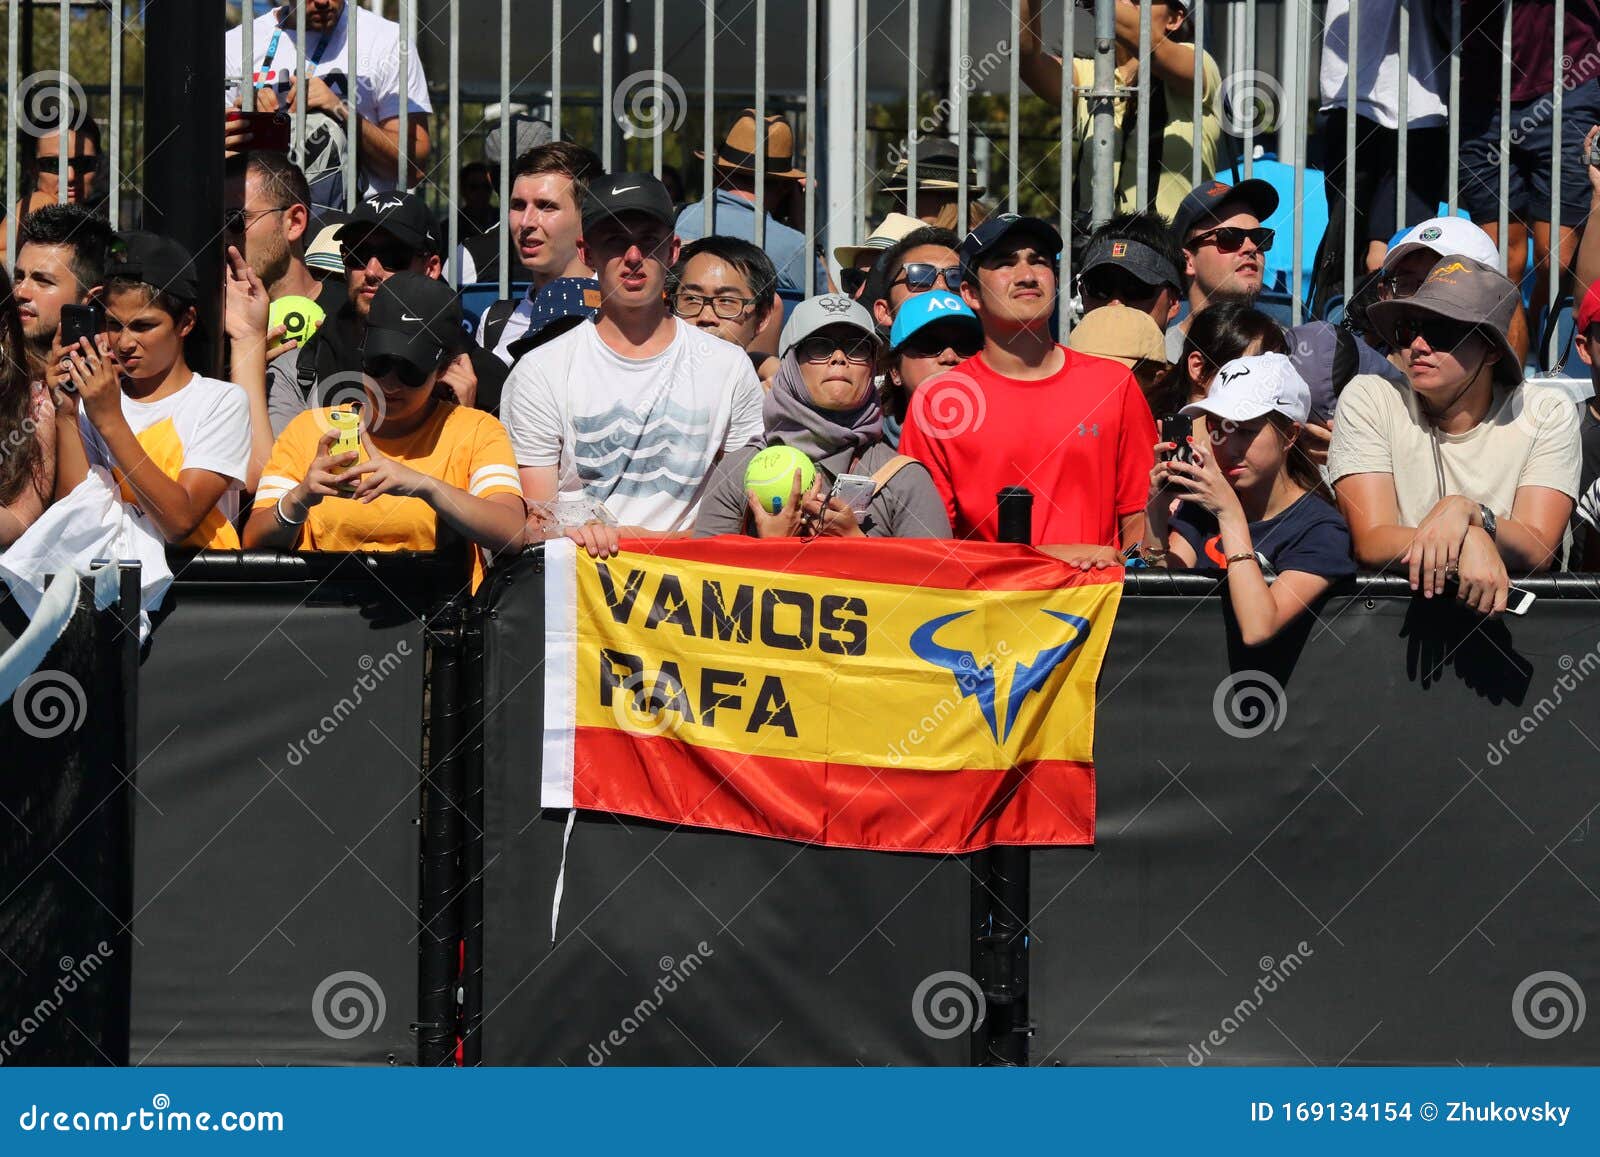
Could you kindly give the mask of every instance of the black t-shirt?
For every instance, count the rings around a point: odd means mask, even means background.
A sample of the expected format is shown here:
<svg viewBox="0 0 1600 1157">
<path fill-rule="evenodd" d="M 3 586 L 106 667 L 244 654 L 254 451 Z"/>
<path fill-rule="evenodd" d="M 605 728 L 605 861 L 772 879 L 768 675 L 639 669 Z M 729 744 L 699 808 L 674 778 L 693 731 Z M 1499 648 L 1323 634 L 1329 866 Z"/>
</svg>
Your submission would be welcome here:
<svg viewBox="0 0 1600 1157">
<path fill-rule="evenodd" d="M 1248 530 L 1257 555 L 1273 572 L 1302 571 L 1335 580 L 1356 574 L 1349 531 L 1342 514 L 1319 496 L 1309 492 L 1274 518 L 1249 523 Z M 1226 570 L 1226 557 L 1219 540 L 1217 521 L 1208 511 L 1185 502 L 1171 520 L 1171 529 L 1182 536 L 1196 552 L 1196 570 Z"/>
</svg>

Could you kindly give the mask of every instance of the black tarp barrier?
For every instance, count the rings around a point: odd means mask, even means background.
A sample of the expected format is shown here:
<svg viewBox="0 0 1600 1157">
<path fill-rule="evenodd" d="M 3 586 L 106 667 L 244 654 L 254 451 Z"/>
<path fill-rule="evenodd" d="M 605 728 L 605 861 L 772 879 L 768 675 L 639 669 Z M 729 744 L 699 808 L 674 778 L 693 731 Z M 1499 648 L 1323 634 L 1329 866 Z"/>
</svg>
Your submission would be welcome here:
<svg viewBox="0 0 1600 1157">
<path fill-rule="evenodd" d="M 539 807 L 543 630 L 541 558 L 533 553 L 493 578 L 485 590 L 482 791 L 483 846 L 468 857 L 483 864 L 482 926 L 469 929 L 468 962 L 482 969 L 469 977 L 469 1014 L 479 1007 L 471 990 L 481 984 L 481 1019 L 469 1018 L 466 1059 L 495 1064 L 967 1064 L 972 1057 L 970 1037 L 935 1038 L 919 1030 L 912 997 L 928 976 L 972 971 L 971 873 L 963 859 L 836 850 L 604 816 L 581 815 L 570 838 L 557 937 L 551 942 L 551 913 L 567 812 L 544 814 Z"/>
<path fill-rule="evenodd" d="M 1223 600 L 1206 596 L 1210 582 L 1136 577 L 1124 601 L 1101 679 L 1096 741 L 1099 794 L 1097 845 L 1033 853 L 1031 1061 L 1046 1064 L 1556 1064 L 1600 1062 L 1600 1036 L 1573 1028 L 1578 1000 L 1600 994 L 1600 616 L 1593 581 L 1574 577 L 1527 583 L 1541 596 L 1529 615 L 1489 623 L 1444 604 L 1411 599 L 1398 577 L 1362 583 L 1357 594 L 1330 599 L 1285 646 L 1257 654 L 1231 643 Z"/>
<path fill-rule="evenodd" d="M 0 1065 L 122 1065 L 128 1060 L 130 820 L 128 774 L 134 764 L 133 705 L 137 682 L 138 568 L 124 569 L 118 599 L 96 612 L 92 584 L 84 579 L 67 629 L 11 698 L 0 707 L 0 907 Z M 0 593 L 0 653 L 10 648 L 28 623 L 8 594 Z"/>
<path fill-rule="evenodd" d="M 415 1063 L 418 1057 L 419 963 L 420 874 L 427 617 L 441 596 L 460 587 L 459 575 L 410 557 L 249 554 L 175 560 L 176 579 L 148 645 L 142 673 L 135 868 L 133 1059 L 151 1064 Z M 447 931 L 443 950 L 455 953 L 455 932 Z"/>
</svg>

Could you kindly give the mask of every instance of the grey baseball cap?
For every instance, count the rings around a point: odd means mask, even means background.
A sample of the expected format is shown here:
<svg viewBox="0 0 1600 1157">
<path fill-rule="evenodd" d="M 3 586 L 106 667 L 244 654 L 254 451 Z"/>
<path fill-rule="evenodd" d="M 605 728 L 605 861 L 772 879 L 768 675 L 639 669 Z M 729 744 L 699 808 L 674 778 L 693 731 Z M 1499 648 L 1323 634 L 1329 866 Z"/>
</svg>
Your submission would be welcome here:
<svg viewBox="0 0 1600 1157">
<path fill-rule="evenodd" d="M 795 307 L 781 332 L 779 354 L 784 357 L 801 341 L 826 328 L 841 326 L 854 328 L 878 340 L 879 335 L 870 313 L 858 302 L 843 293 L 830 293 L 809 298 Z"/>
<path fill-rule="evenodd" d="M 1377 302 L 1368 308 L 1368 320 L 1380 337 L 1391 347 L 1402 347 L 1398 331 L 1400 324 L 1415 317 L 1433 317 L 1474 325 L 1502 354 L 1493 369 L 1497 382 L 1513 386 L 1524 380 L 1521 360 L 1507 337 L 1521 294 L 1509 279 L 1487 264 L 1462 255 L 1450 255 L 1438 260 L 1416 293 L 1409 297 Z"/>
</svg>

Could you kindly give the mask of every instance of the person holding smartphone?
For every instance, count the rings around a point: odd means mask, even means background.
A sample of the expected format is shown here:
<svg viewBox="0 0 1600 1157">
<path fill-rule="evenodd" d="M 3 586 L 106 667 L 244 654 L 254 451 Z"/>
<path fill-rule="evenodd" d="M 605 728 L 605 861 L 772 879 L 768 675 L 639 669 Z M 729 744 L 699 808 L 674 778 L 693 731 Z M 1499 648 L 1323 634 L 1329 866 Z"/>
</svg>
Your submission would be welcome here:
<svg viewBox="0 0 1600 1157">
<path fill-rule="evenodd" d="M 1163 422 L 1164 440 L 1157 444 L 1140 555 L 1149 566 L 1226 572 L 1230 601 L 1244 644 L 1255 647 L 1271 640 L 1303 614 L 1337 581 L 1356 572 L 1346 521 L 1327 498 L 1318 469 L 1298 443 L 1310 409 L 1310 389 L 1285 355 L 1273 353 L 1233 360 L 1219 370 L 1208 395 L 1185 406 L 1177 420 L 1206 416 L 1210 437 L 1181 435 L 1172 417 Z"/>
<path fill-rule="evenodd" d="M 803 536 L 949 538 L 951 531 L 941 498 L 925 466 L 898 454 L 883 441 L 883 416 L 874 382 L 881 351 L 877 330 L 867 309 L 844 293 L 813 297 L 795 308 L 780 337 L 781 365 L 763 405 L 766 446 L 785 445 L 803 452 L 816 466 L 816 484 L 803 494 L 798 470 L 790 496 L 776 514 L 764 509 L 745 485 L 746 468 L 762 447 L 752 446 L 725 455 L 713 470 L 695 526 L 695 537 L 741 533 L 755 537 Z"/>
</svg>

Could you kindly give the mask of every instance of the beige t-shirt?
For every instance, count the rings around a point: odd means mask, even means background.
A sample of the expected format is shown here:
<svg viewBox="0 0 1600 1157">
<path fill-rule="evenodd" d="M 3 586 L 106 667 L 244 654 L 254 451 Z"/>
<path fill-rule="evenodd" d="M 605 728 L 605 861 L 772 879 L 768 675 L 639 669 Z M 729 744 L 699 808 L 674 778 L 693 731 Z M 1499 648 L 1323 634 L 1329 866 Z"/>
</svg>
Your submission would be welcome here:
<svg viewBox="0 0 1600 1157">
<path fill-rule="evenodd" d="M 1394 477 L 1401 525 L 1416 527 L 1445 494 L 1457 494 L 1488 506 L 1499 517 L 1509 516 L 1519 486 L 1543 486 L 1577 497 L 1581 462 L 1578 409 L 1567 394 L 1555 388 L 1526 382 L 1511 390 L 1499 389 L 1487 419 L 1463 435 L 1435 433 L 1422 417 L 1410 387 L 1373 374 L 1354 377 L 1340 395 L 1327 467 L 1334 483 L 1348 474 L 1387 473 Z M 1443 494 L 1438 481 L 1441 466 L 1444 483 Z M 1433 446 L 1437 437 L 1438 467 Z"/>
<path fill-rule="evenodd" d="M 1170 220 L 1193 186 L 1190 180 L 1193 152 L 1194 114 L 1193 85 L 1164 86 L 1167 113 L 1160 149 L 1148 158 L 1156 211 Z M 1118 211 L 1137 211 L 1137 134 L 1124 134 L 1123 127 L 1134 114 L 1137 102 L 1131 98 L 1115 102 L 1113 152 Z M 1210 53 L 1202 53 L 1203 86 L 1201 135 L 1202 180 L 1215 176 L 1222 141 L 1220 72 Z M 1080 210 L 1092 208 L 1093 176 L 1093 118 L 1088 98 L 1077 96 L 1072 150 L 1077 154 L 1076 197 Z M 1072 61 L 1071 79 L 1076 91 L 1094 87 L 1094 59 L 1079 57 Z M 1119 72 L 1117 83 L 1134 86 L 1137 74 L 1138 60 L 1131 60 Z"/>
</svg>

